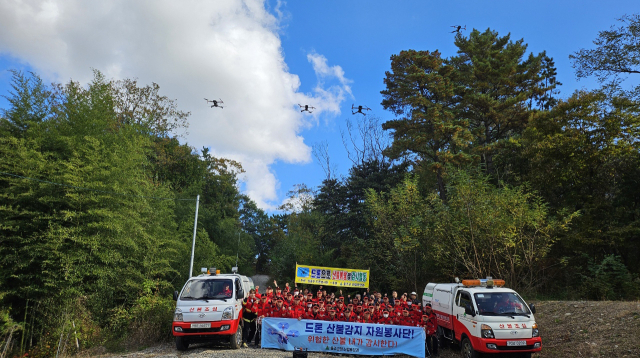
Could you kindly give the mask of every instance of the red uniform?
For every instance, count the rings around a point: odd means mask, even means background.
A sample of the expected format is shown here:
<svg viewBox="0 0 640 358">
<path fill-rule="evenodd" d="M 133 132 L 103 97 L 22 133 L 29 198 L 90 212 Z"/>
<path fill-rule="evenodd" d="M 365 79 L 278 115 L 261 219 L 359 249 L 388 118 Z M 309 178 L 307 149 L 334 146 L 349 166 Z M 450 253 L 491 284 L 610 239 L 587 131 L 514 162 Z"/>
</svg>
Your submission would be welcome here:
<svg viewBox="0 0 640 358">
<path fill-rule="evenodd" d="M 403 315 L 400 320 L 400 325 L 407 326 L 416 326 L 416 322 L 414 321 L 413 317 L 409 316 L 405 316 Z"/>
<path fill-rule="evenodd" d="M 319 312 L 313 313 L 315 312 L 307 312 L 304 317 L 304 319 L 315 320 L 322 320 L 322 317 Z"/>
<path fill-rule="evenodd" d="M 334 314 L 333 317 L 330 313 L 326 318 L 325 320 L 328 321 L 333 321 L 331 322 L 337 321 L 341 321 L 340 316 L 339 318 L 338 314 Z"/>
<path fill-rule="evenodd" d="M 271 304 L 265 301 L 264 303 L 260 302 L 256 302 L 254 305 L 255 312 L 256 312 L 258 316 L 267 316 L 271 309 Z"/>
<path fill-rule="evenodd" d="M 363 317 L 362 319 L 358 320 L 358 323 L 364 323 L 373 324 L 377 322 L 375 322 L 370 318 L 365 318 Z"/>
<path fill-rule="evenodd" d="M 433 314 L 428 315 L 427 321 L 421 320 L 419 324 L 419 326 L 424 328 L 427 336 L 433 335 L 436 333 L 437 327 L 437 322 L 435 314 L 431 313 Z"/>
<path fill-rule="evenodd" d="M 290 307 L 290 317 L 293 318 L 300 318 L 304 316 L 305 312 L 305 308 L 299 304 L 296 305 L 295 303 L 291 306 Z"/>
<path fill-rule="evenodd" d="M 290 318 L 289 313 L 289 311 L 283 306 L 280 308 L 276 307 L 272 309 L 269 313 L 269 317 L 282 318 Z"/>
<path fill-rule="evenodd" d="M 383 324 L 391 325 L 395 324 L 393 319 L 394 318 L 389 315 L 386 319 L 382 314 L 377 321 L 376 323 Z"/>
</svg>

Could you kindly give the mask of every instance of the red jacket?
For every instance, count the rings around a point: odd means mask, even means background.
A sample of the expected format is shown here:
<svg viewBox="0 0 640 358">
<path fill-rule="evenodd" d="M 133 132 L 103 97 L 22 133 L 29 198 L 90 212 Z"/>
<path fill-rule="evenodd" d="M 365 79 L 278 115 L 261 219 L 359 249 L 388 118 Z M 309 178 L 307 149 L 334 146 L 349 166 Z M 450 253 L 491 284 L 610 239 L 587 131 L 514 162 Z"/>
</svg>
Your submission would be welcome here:
<svg viewBox="0 0 640 358">
<path fill-rule="evenodd" d="M 289 311 L 283 306 L 279 309 L 276 307 L 273 308 L 269 313 L 269 317 L 282 318 L 290 318 Z"/>
<path fill-rule="evenodd" d="M 289 310 L 291 319 L 292 318 L 298 318 L 302 317 L 303 318 L 306 311 L 304 307 L 300 305 L 291 305 Z"/>
<path fill-rule="evenodd" d="M 312 312 L 306 312 L 305 316 L 303 317 L 304 319 L 315 320 L 323 320 L 322 317 L 319 312 L 315 314 L 311 311 Z"/>
<path fill-rule="evenodd" d="M 416 326 L 416 323 L 411 315 L 407 316 L 402 316 L 400 320 L 400 325 L 407 326 Z"/>
<path fill-rule="evenodd" d="M 432 313 L 428 318 L 426 322 L 422 320 L 419 322 L 419 326 L 424 328 L 427 335 L 430 336 L 436 333 L 437 326 L 437 322 L 435 314 Z"/>
</svg>

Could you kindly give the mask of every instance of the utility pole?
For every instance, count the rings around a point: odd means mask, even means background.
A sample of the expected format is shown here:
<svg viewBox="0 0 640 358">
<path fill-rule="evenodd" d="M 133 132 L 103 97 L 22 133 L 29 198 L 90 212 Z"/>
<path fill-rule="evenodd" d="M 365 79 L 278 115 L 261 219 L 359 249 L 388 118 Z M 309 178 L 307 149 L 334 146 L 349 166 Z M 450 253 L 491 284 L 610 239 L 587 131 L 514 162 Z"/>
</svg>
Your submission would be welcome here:
<svg viewBox="0 0 640 358">
<path fill-rule="evenodd" d="M 192 276 L 192 272 L 194 259 L 195 244 L 196 236 L 197 224 L 198 216 L 199 200 L 199 196 L 201 195 L 197 195 L 196 207 L 194 223 L 193 238 L 192 245 L 191 258 L 190 267 L 189 278 L 193 277 Z"/>
</svg>

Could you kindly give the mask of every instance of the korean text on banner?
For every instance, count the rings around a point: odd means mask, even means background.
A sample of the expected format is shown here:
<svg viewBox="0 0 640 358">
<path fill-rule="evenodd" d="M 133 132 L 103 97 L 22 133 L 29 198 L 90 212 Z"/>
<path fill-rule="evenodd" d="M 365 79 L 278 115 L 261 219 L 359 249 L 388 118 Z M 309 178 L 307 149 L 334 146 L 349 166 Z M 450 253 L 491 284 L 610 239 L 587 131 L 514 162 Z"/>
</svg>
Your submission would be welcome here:
<svg viewBox="0 0 640 358">
<path fill-rule="evenodd" d="M 290 351 L 297 350 L 302 350 L 334 353 L 368 355 L 377 355 L 404 354 L 421 358 L 425 356 L 425 342 L 426 336 L 423 328 L 419 327 L 342 322 L 303 320 L 284 318 L 264 318 L 262 322 L 261 348 L 273 348 Z"/>
<path fill-rule="evenodd" d="M 299 283 L 329 286 L 368 288 L 369 286 L 369 270 L 364 270 L 337 268 L 321 267 L 314 266 L 296 265 L 296 273 L 295 282 Z"/>
</svg>

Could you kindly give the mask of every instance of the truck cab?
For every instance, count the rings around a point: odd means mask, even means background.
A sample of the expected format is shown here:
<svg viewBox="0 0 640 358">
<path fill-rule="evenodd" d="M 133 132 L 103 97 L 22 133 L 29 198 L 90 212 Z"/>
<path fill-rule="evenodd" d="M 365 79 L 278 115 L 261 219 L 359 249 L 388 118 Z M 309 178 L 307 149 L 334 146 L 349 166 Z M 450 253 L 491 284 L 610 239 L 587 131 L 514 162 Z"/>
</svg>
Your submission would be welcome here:
<svg viewBox="0 0 640 358">
<path fill-rule="evenodd" d="M 541 340 L 534 316 L 535 306 L 529 306 L 516 291 L 504 287 L 504 281 L 489 278 L 481 280 L 463 280 L 462 283 L 446 284 L 429 283 L 425 288 L 423 296 L 423 304 L 431 304 L 433 310 L 436 315 L 438 324 L 438 335 L 441 342 L 450 342 L 459 343 L 464 357 L 469 358 L 477 357 L 479 353 L 513 353 L 519 356 L 529 356 L 533 353 L 541 350 Z"/>
<path fill-rule="evenodd" d="M 220 274 L 218 269 L 213 268 L 209 270 L 203 268 L 203 274 L 190 278 L 185 284 L 181 291 L 174 291 L 174 298 L 176 305 L 172 327 L 172 332 L 176 340 L 176 348 L 181 351 L 187 350 L 190 343 L 206 341 L 216 339 L 223 339 L 228 340 L 232 348 L 237 349 L 242 345 L 242 302 L 247 296 L 251 287 L 251 279 L 236 273 L 226 274 Z"/>
</svg>

